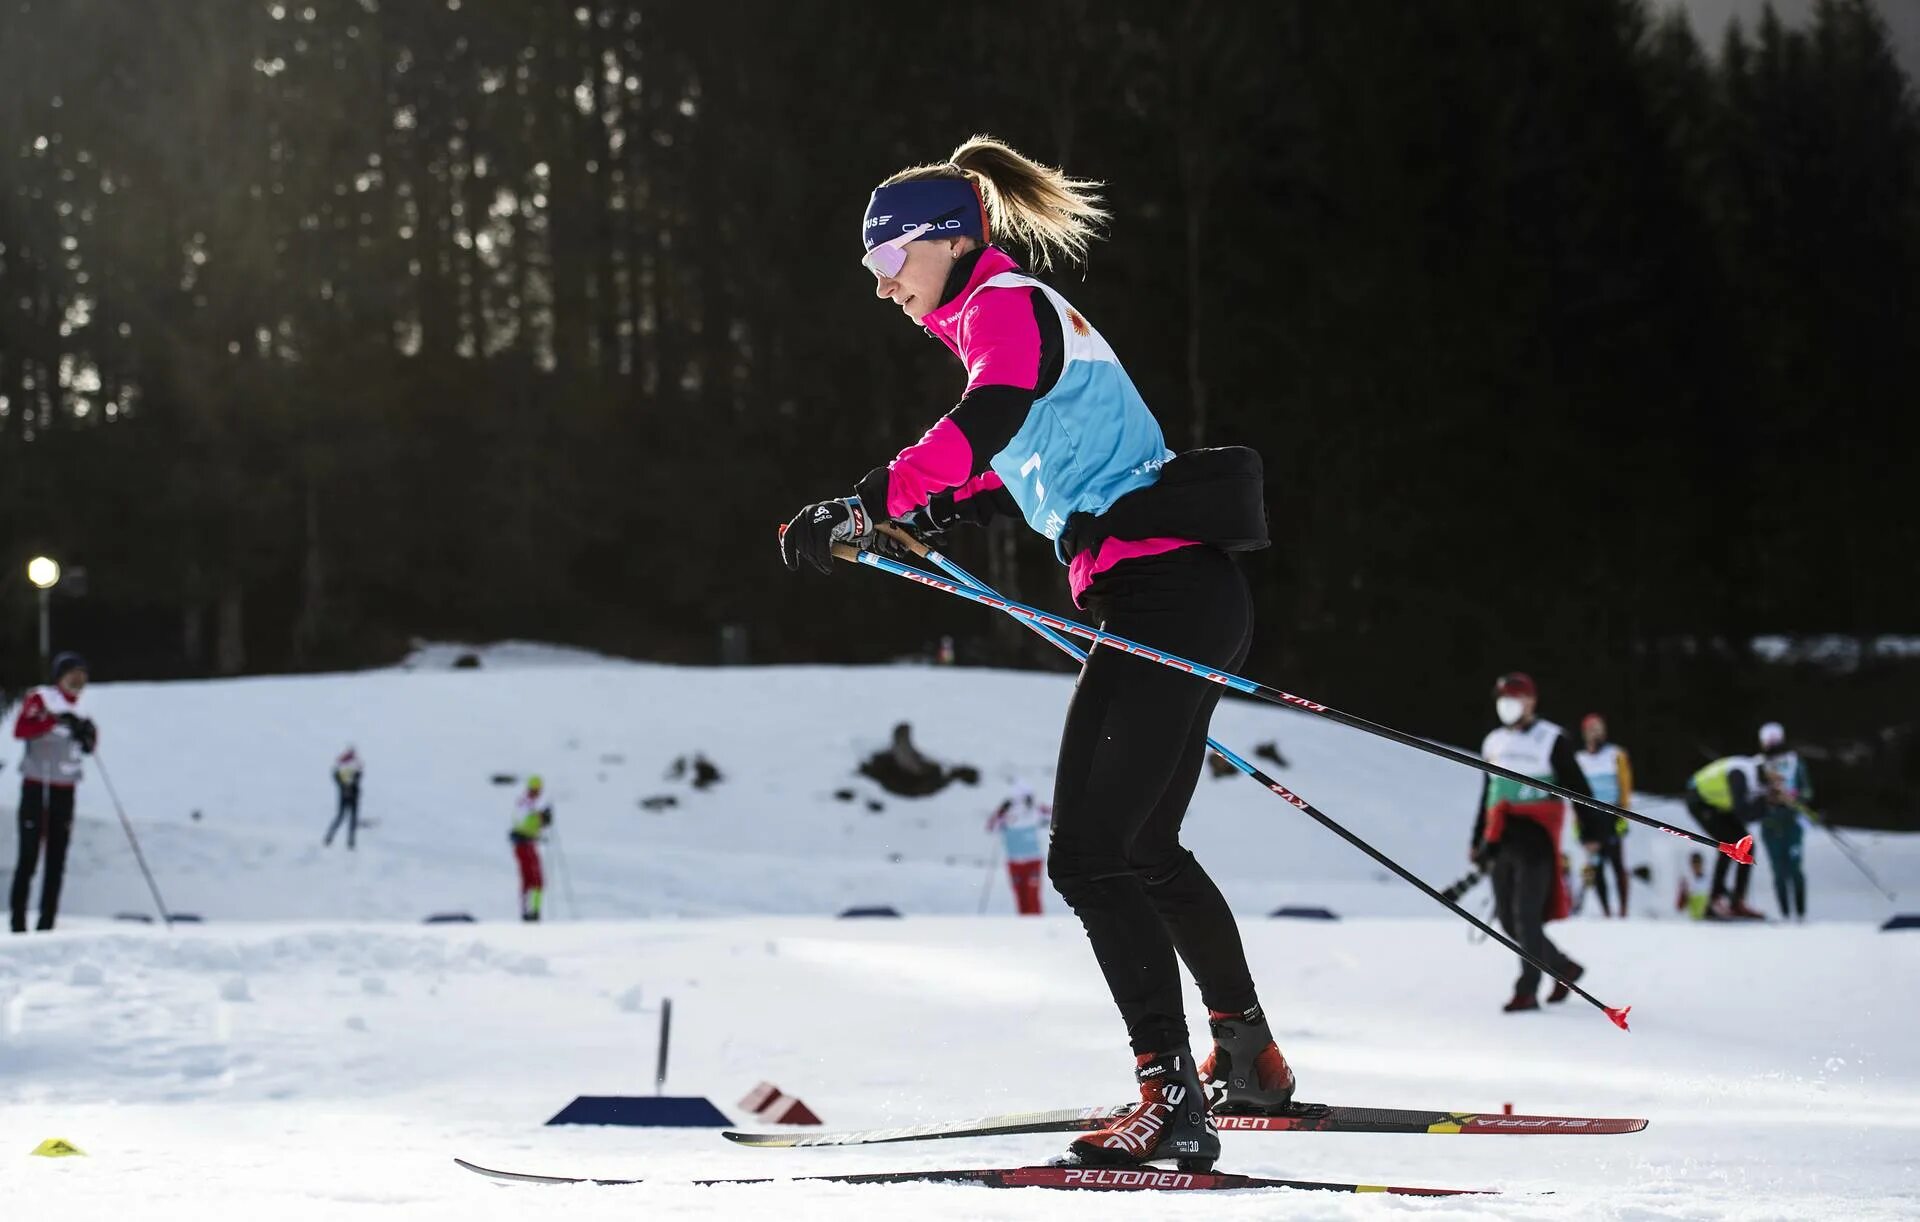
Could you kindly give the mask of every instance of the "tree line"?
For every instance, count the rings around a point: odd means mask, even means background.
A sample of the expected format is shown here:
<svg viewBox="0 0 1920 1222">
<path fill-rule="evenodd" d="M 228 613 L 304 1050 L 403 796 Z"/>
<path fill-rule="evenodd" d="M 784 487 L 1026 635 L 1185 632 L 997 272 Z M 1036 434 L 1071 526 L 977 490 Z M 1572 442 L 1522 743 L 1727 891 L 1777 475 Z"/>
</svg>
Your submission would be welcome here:
<svg viewBox="0 0 1920 1222">
<path fill-rule="evenodd" d="M 855 236 L 874 182 L 982 130 L 1109 187 L 1111 238 L 1056 282 L 1114 343 L 1175 446 L 1249 443 L 1265 453 L 1276 547 L 1249 559 L 1262 625 L 1251 670 L 1321 699 L 1460 741 L 1478 741 L 1499 671 L 1530 669 L 1562 721 L 1600 707 L 1667 787 L 1772 716 L 1849 759 L 1859 803 L 1889 809 L 1920 780 L 1910 665 L 1870 660 L 1847 674 L 1756 662 L 1756 635 L 1912 633 L 1919 532 L 1904 476 L 1920 446 L 1920 106 L 1871 0 L 1823 0 L 1804 28 L 1767 16 L 1703 47 L 1681 16 L 1636 0 L 999 4 L 880 13 L 852 3 L 214 0 L 132 9 L 113 0 L 33 1 L 0 12 L 0 522 L 0 657 L 16 683 L 38 666 L 24 558 L 43 551 L 88 570 L 85 597 L 55 597 L 56 645 L 87 649 L 103 676 L 186 676 L 388 663 L 415 637 L 542 636 L 661 660 L 718 661 L 723 628 L 753 661 L 886 660 L 954 635 L 964 661 L 1053 665 L 1017 628 L 871 573 L 792 581 L 776 565 L 772 528 L 806 500 L 842 493 L 950 406 L 961 382 L 945 351 L 873 304 Z M 1012 523 L 954 542 L 955 554 L 1011 595 L 1064 607 L 1063 583 L 1047 549 Z"/>
</svg>

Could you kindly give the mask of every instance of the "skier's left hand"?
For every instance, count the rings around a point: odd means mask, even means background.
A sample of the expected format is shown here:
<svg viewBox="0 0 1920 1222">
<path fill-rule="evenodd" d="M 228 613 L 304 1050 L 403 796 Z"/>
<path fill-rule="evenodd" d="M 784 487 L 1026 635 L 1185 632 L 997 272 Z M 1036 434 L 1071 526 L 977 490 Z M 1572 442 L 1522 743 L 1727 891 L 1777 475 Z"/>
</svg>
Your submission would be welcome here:
<svg viewBox="0 0 1920 1222">
<path fill-rule="evenodd" d="M 822 574 L 831 574 L 833 565 L 832 544 L 844 541 L 858 547 L 865 547 L 873 538 L 872 523 L 858 498 L 843 498 L 818 502 L 799 510 L 780 535 L 781 558 L 789 571 L 797 572 L 803 561 Z"/>
<path fill-rule="evenodd" d="M 97 727 L 92 720 L 70 712 L 62 712 L 57 719 L 66 728 L 85 754 L 91 754 L 97 742 Z"/>
</svg>

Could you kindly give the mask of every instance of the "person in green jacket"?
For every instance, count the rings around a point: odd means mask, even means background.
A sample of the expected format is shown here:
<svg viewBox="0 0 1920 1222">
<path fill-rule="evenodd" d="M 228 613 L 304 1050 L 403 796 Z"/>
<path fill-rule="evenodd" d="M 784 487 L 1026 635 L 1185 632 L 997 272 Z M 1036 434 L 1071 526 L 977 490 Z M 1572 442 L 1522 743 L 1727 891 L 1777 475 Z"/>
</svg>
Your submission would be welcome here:
<svg viewBox="0 0 1920 1222">
<path fill-rule="evenodd" d="M 543 891 L 543 873 L 537 845 L 542 840 L 544 830 L 553 823 L 552 806 L 545 797 L 542 777 L 535 775 L 528 778 L 526 791 L 518 798 L 510 836 L 519 870 L 522 919 L 531 923 L 540 919 Z"/>
<path fill-rule="evenodd" d="M 1751 756 L 1731 756 L 1716 760 L 1700 769 L 1688 782 L 1685 798 L 1687 809 L 1706 833 L 1723 842 L 1736 842 L 1746 835 L 1746 825 L 1763 814 L 1764 787 L 1759 768 L 1760 758 Z M 1707 914 L 1710 918 L 1759 918 L 1763 915 L 1745 904 L 1752 868 L 1750 864 L 1737 864 L 1731 889 L 1727 881 L 1731 859 L 1723 853 L 1716 855 Z"/>
</svg>

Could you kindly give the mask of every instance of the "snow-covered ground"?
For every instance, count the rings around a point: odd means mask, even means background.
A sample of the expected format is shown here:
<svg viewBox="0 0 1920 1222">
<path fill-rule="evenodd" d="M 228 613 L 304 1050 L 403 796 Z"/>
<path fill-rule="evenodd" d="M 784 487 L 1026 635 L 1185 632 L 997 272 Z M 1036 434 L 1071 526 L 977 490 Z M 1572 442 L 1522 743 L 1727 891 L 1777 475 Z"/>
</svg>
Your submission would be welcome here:
<svg viewBox="0 0 1920 1222">
<path fill-rule="evenodd" d="M 163 684 L 97 683 L 86 696 L 103 733 L 99 757 L 133 821 L 171 909 L 219 922 L 271 919 L 415 920 L 448 909 L 504 920 L 518 909 L 506 831 L 516 790 L 490 778 L 540 773 L 555 804 L 560 860 L 550 862 L 553 914 L 583 918 L 835 913 L 852 904 L 889 904 L 913 914 L 975 913 L 995 847 L 981 826 L 1015 773 L 1047 792 L 1070 676 L 916 667 L 681 668 L 618 662 L 549 647 L 511 644 L 481 651 L 482 670 L 447 669 L 463 648 L 423 648 L 408 669 L 325 676 Z M 1233 698 L 1214 720 L 1215 736 L 1244 753 L 1274 741 L 1291 767 L 1272 769 L 1283 782 L 1438 885 L 1463 874 L 1480 774 L 1302 713 Z M 1256 915 L 1282 904 L 1326 904 L 1346 915 L 1433 916 L 1432 903 L 1263 790 L 1235 774 L 1201 780 L 1187 835 L 1237 908 Z M 99 916 L 152 908 L 98 771 L 83 785 L 64 911 Z M 926 754 L 979 767 L 984 779 L 922 799 L 897 799 L 854 772 L 859 760 L 885 744 L 894 720 L 907 720 Z M 1889 909 L 1818 831 L 1807 843 L 1816 918 L 1877 919 Z M 320 847 L 333 810 L 332 759 L 350 742 L 366 761 L 360 850 Z M 1628 860 L 1654 866 L 1658 881 L 1639 906 L 1645 916 L 1670 916 L 1684 842 L 1639 828 L 1628 839 Z M 1920 875 L 1920 838 L 1855 836 L 1885 870 Z M 672 761 L 698 750 L 718 764 L 726 780 L 702 792 L 664 777 Z M 1641 809 L 1691 828 L 1677 802 L 1647 799 Z M 989 912 L 1011 909 L 999 880 L 986 889 Z M 12 771 L 0 773 L 0 812 L 11 813 Z M 2 818 L 0 850 L 11 861 L 13 821 Z M 669 794 L 678 805 L 651 812 L 639 800 Z M 1770 899 L 1762 865 L 1756 893 Z"/>
<path fill-rule="evenodd" d="M 1651 1128 L 1628 1138 L 1461 1138 L 1228 1134 L 1224 1168 L 1294 1178 L 1495 1187 L 1511 1195 L 1457 1202 L 1292 1194 L 1155 1199 L 941 1187 L 548 1188 L 492 1185 L 452 1166 L 453 1155 L 534 1172 L 687 1178 L 1038 1162 L 1065 1143 L 1055 1136 L 834 1151 L 744 1151 L 709 1133 L 542 1127 L 575 1094 L 648 1093 L 659 998 L 676 1003 L 671 1093 L 707 1094 L 739 1121 L 738 1098 L 763 1078 L 801 1096 L 836 1128 L 1118 1100 L 1130 1093 L 1122 1032 L 1072 918 L 1013 919 L 980 824 L 1010 772 L 1046 786 L 1068 678 L 916 668 L 705 670 L 636 665 L 526 649 L 489 651 L 480 671 L 447 669 L 452 651 L 423 651 L 412 669 L 293 679 L 95 687 L 103 758 L 171 905 L 208 921 L 169 932 L 109 919 L 148 905 L 100 777 L 86 781 L 61 931 L 0 941 L 0 1218 L 516 1218 L 557 1208 L 570 1217 L 1155 1218 L 1168 1210 L 1227 1217 L 1771 1218 L 1920 1216 L 1920 933 L 1877 933 L 1888 907 L 1816 831 L 1807 842 L 1815 919 L 1804 927 L 1698 926 L 1670 912 L 1681 842 L 1636 830 L 1628 854 L 1659 872 L 1634 921 L 1572 920 L 1552 930 L 1609 1003 L 1635 1005 L 1630 1035 L 1579 1002 L 1538 1015 L 1501 1015 L 1513 961 L 1272 796 L 1238 778 L 1201 781 L 1188 836 L 1240 910 L 1254 968 L 1308 1098 L 1352 1104 L 1647 1116 Z M 1438 884 L 1462 872 L 1476 774 L 1296 713 L 1235 702 L 1216 719 L 1216 736 L 1244 750 L 1273 739 L 1290 762 L 1281 779 Z M 512 794 L 490 775 L 542 771 L 555 795 L 575 907 L 555 879 L 554 922 L 519 925 L 505 831 Z M 983 785 L 902 801 L 852 774 L 896 719 L 911 720 L 923 750 L 982 769 Z M 351 741 L 369 763 L 360 850 L 318 847 L 331 809 L 331 757 Z M 1911 837 L 1855 836 L 1879 874 L 1920 908 L 1920 848 Z M 727 776 L 702 793 L 661 778 L 672 758 L 700 750 Z M 1267 920 L 1263 912 L 1297 902 L 1336 907 L 1339 923 Z M 905 921 L 834 921 L 831 913 L 864 902 L 896 905 Z M 51 1136 L 70 1138 L 88 1158 L 27 1158 Z M 420 926 L 437 910 L 471 910 L 481 925 Z M 637 800 L 664 792 L 679 804 L 655 814 Z"/>
<path fill-rule="evenodd" d="M 1251 1174 L 1501 1189 L 1500 1200 L 1410 1202 L 1297 1194 L 1209 1194 L 1206 1205 L 960 1187 L 499 1187 L 453 1167 L 451 1157 L 540 1172 L 671 1179 L 1029 1163 L 1058 1151 L 1066 1137 L 1043 1136 L 829 1151 L 758 1151 L 730 1147 L 712 1132 L 541 1127 L 574 1094 L 649 1094 L 658 998 L 671 996 L 676 1016 L 670 1093 L 705 1094 L 739 1120 L 738 1098 L 763 1078 L 799 1095 L 836 1128 L 1122 1100 L 1131 1088 L 1121 1031 L 1072 919 L 918 918 L 895 922 L 751 917 L 464 928 L 345 925 L 209 927 L 172 936 L 94 924 L 8 946 L 0 973 L 0 1194 L 9 1218 L 528 1218 L 736 1218 L 1148 1218 L 1176 1212 L 1218 1218 L 1891 1218 L 1920 1216 L 1920 1050 L 1911 1036 L 1920 1001 L 1920 940 L 1846 922 L 1782 929 L 1583 922 L 1562 934 L 1602 998 L 1636 1004 L 1631 1035 L 1581 1004 L 1521 1017 L 1496 1012 L 1509 963 L 1440 920 L 1377 918 L 1332 924 L 1248 921 L 1249 952 L 1307 1097 L 1353 1103 L 1649 1116 L 1646 1132 L 1616 1138 L 1226 1134 L 1223 1167 Z M 46 1136 L 67 1137 L 90 1157 L 53 1161 L 24 1157 Z"/>
</svg>

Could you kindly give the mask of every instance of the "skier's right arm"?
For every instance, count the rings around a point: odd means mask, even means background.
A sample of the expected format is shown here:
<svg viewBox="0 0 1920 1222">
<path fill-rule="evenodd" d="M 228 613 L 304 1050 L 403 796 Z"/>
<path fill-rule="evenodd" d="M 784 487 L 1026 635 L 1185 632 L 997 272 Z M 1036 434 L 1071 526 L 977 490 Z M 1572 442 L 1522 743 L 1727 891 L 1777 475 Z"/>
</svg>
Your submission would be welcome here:
<svg viewBox="0 0 1920 1222">
<path fill-rule="evenodd" d="M 863 547 L 876 523 L 903 519 L 919 529 L 938 530 L 961 522 L 982 523 L 995 514 L 1019 510 L 989 462 L 1023 426 L 1035 400 L 1058 379 L 1063 350 L 1059 320 L 1050 303 L 1038 289 L 997 288 L 979 291 L 962 312 L 959 323 L 960 347 L 968 368 L 968 386 L 959 404 L 887 466 L 876 468 L 859 481 L 852 497 L 817 502 L 800 510 L 780 537 L 783 562 L 793 572 L 804 562 L 824 574 L 832 572 L 832 544 L 841 540 Z"/>
<path fill-rule="evenodd" d="M 27 740 L 37 739 L 52 731 L 60 722 L 47 708 L 41 696 L 35 691 L 26 698 L 16 719 L 13 734 L 16 739 Z"/>
<path fill-rule="evenodd" d="M 867 473 L 855 491 L 876 519 L 906 519 L 922 510 L 948 521 L 928 523 L 936 528 L 962 521 L 979 524 L 996 513 L 1018 510 L 989 464 L 1024 425 L 1035 401 L 1058 380 L 1063 352 L 1059 318 L 1045 295 L 1033 288 L 995 288 L 978 292 L 963 311 L 959 323 L 961 346 L 968 368 L 968 385 L 958 405 L 889 464 Z"/>
</svg>

